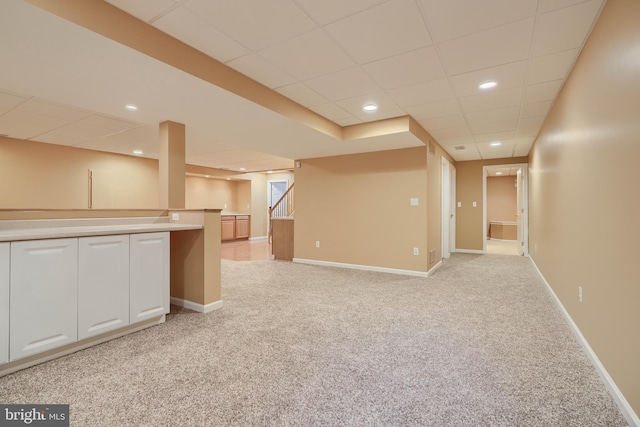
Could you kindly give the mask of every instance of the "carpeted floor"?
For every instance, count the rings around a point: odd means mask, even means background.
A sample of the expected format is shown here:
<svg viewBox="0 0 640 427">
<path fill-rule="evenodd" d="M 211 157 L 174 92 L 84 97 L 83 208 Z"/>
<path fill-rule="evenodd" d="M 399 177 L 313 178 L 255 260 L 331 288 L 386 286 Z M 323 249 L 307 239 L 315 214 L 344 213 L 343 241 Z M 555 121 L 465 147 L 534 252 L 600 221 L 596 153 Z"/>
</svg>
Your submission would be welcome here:
<svg viewBox="0 0 640 427">
<path fill-rule="evenodd" d="M 165 324 L 13 374 L 0 379 L 0 403 L 70 403 L 73 426 L 364 426 L 623 426 L 627 424 L 526 257 L 456 254 L 428 279 L 272 261 L 239 262 L 223 260 L 223 289 L 224 309 L 205 315 L 184 310 L 171 313 Z"/>
</svg>

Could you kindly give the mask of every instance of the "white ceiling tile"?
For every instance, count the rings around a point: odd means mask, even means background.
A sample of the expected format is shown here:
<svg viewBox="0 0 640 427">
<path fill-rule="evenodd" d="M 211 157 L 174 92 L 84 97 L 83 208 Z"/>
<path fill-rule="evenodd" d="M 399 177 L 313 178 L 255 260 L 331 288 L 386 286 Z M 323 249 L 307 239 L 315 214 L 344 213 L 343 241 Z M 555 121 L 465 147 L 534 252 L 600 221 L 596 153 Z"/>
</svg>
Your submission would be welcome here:
<svg viewBox="0 0 640 427">
<path fill-rule="evenodd" d="M 512 157 L 514 149 L 515 143 L 507 141 L 503 141 L 500 146 L 491 146 L 489 142 L 478 143 L 476 144 L 481 155 L 483 159 L 489 159 L 505 157 Z"/>
<path fill-rule="evenodd" d="M 328 32 L 359 64 L 363 64 L 430 45 L 431 40 L 416 4 L 414 0 L 392 0 L 324 27 Z"/>
<path fill-rule="evenodd" d="M 504 120 L 499 120 L 487 122 L 478 122 L 470 123 L 471 130 L 476 134 L 488 133 L 503 132 L 514 130 L 516 130 L 518 126 L 518 119 L 506 119 Z"/>
<path fill-rule="evenodd" d="M 334 120 L 347 119 L 353 117 L 350 113 L 346 111 L 338 105 L 331 103 L 327 104 L 319 105 L 311 107 L 310 109 L 323 116 L 330 120 Z"/>
<path fill-rule="evenodd" d="M 458 145 L 454 146 L 453 145 L 445 147 L 448 153 L 457 161 L 465 161 L 480 160 L 481 157 L 477 148 L 475 144 L 465 144 L 460 146 L 464 147 L 464 149 L 458 150 L 454 147 L 458 147 Z"/>
<path fill-rule="evenodd" d="M 522 101 L 523 89 L 522 87 L 509 89 L 489 91 L 476 95 L 460 98 L 460 102 L 464 111 L 470 113 L 485 110 L 499 109 L 507 107 L 520 105 Z"/>
<path fill-rule="evenodd" d="M 527 59 L 534 26 L 534 18 L 525 20 L 445 42 L 440 44 L 440 52 L 445 68 L 449 73 L 454 75 L 487 68 L 522 60 Z"/>
<path fill-rule="evenodd" d="M 108 116 L 101 114 L 94 114 L 96 115 L 89 116 L 78 121 L 77 123 L 88 126 L 104 128 L 105 129 L 115 131 L 120 131 L 132 129 L 141 125 L 139 124 L 117 118 Z"/>
<path fill-rule="evenodd" d="M 280 87 L 276 90 L 285 96 L 302 105 L 308 107 L 327 103 L 330 101 L 302 83 L 295 83 L 290 85 Z"/>
<path fill-rule="evenodd" d="M 431 131 L 427 130 L 432 136 L 438 140 L 442 139 L 459 138 L 463 137 L 466 138 L 471 138 L 471 133 L 466 125 L 465 126 L 453 127 L 455 128 L 438 129 Z"/>
<path fill-rule="evenodd" d="M 260 55 L 302 81 L 317 77 L 351 67 L 355 64 L 322 30 L 318 29 L 307 33 L 261 51 Z"/>
<path fill-rule="evenodd" d="M 0 133 L 8 135 L 10 137 L 20 139 L 29 139 L 40 134 L 47 132 L 62 126 L 68 121 L 48 116 L 40 115 L 14 109 L 0 117 Z"/>
<path fill-rule="evenodd" d="M 434 130 L 450 128 L 462 128 L 467 126 L 465 119 L 462 115 L 458 115 L 454 116 L 444 117 L 428 119 L 418 121 L 423 127 L 430 132 Z"/>
<path fill-rule="evenodd" d="M 521 20 L 536 14 L 537 0 L 486 0 L 480 1 L 458 0 L 422 0 L 434 39 L 440 42 Z"/>
<path fill-rule="evenodd" d="M 349 126 L 357 124 L 363 123 L 363 121 L 355 116 L 350 116 L 352 117 L 335 120 L 335 124 L 336 123 L 341 126 Z"/>
<path fill-rule="evenodd" d="M 309 31 L 315 27 L 313 21 L 296 5 L 290 0 L 267 0 L 255 1 L 219 0 L 214 1 L 206 0 L 191 0 L 186 3 L 186 7 L 230 37 L 251 50 L 259 50 Z"/>
<path fill-rule="evenodd" d="M 172 8 L 177 4 L 172 0 L 138 0 L 134 1 L 128 0 L 105 0 L 109 3 L 116 7 L 141 20 L 146 22 Z"/>
<path fill-rule="evenodd" d="M 528 156 L 529 153 L 532 147 L 535 140 L 535 138 L 531 138 L 517 142 L 514 151 L 514 157 Z"/>
<path fill-rule="evenodd" d="M 385 93 L 381 92 L 371 94 L 339 101 L 335 103 L 353 115 L 361 119 L 366 122 L 378 120 L 399 115 L 403 115 L 397 104 Z M 363 106 L 368 103 L 374 103 L 378 106 L 378 110 L 374 112 L 367 112 L 362 110 Z M 394 114 L 391 116 L 388 114 Z"/>
<path fill-rule="evenodd" d="M 351 98 L 379 91 L 379 88 L 373 80 L 358 67 L 353 67 L 303 82 L 316 92 L 333 101 L 342 100 L 342 99 Z"/>
<path fill-rule="evenodd" d="M 389 90 L 387 91 L 390 95 L 400 107 L 410 107 L 425 104 L 440 102 L 454 99 L 454 95 L 450 85 L 448 79 L 439 79 L 415 85 Z"/>
<path fill-rule="evenodd" d="M 0 115 L 1 115 L 25 102 L 28 98 L 2 92 L 0 92 Z"/>
<path fill-rule="evenodd" d="M 521 118 L 527 118 L 539 116 L 545 116 L 549 110 L 551 106 L 551 101 L 537 102 L 539 103 L 527 104 L 523 105 L 521 113 Z"/>
<path fill-rule="evenodd" d="M 582 3 L 561 9 L 541 15 L 537 21 L 534 39 L 534 56 L 539 56 L 555 52 L 567 50 L 581 47 L 589 31 L 597 16 L 601 6 L 601 0 L 593 0 Z"/>
<path fill-rule="evenodd" d="M 325 0 L 321 1 L 313 0 L 295 0 L 297 4 L 305 10 L 317 22 L 322 25 L 328 24 L 357 13 L 382 3 L 387 0 L 351 0 L 347 1 L 341 0 Z"/>
<path fill-rule="evenodd" d="M 442 138 L 437 140 L 438 143 L 444 147 L 446 146 L 457 145 L 467 145 L 471 144 L 475 145 L 474 142 L 473 137 L 467 137 L 460 137 Z"/>
<path fill-rule="evenodd" d="M 515 138 L 517 136 L 517 132 L 514 130 L 510 131 L 490 133 L 477 134 L 474 136 L 475 142 L 484 142 L 488 141 L 492 142 Z"/>
<path fill-rule="evenodd" d="M 545 13 L 554 10 L 562 8 L 584 2 L 586 0 L 539 0 L 538 9 L 539 13 Z"/>
<path fill-rule="evenodd" d="M 228 62 L 227 65 L 255 80 L 271 88 L 275 88 L 288 85 L 296 82 L 296 79 L 268 61 L 260 56 L 252 53 Z"/>
<path fill-rule="evenodd" d="M 528 85 L 525 90 L 524 104 L 529 104 L 536 103 L 544 101 L 549 101 L 555 99 L 564 82 L 563 80 L 557 80 L 555 81 L 548 82 L 532 85 Z"/>
<path fill-rule="evenodd" d="M 127 155 L 132 155 L 134 150 L 143 150 L 142 157 L 149 158 L 158 158 L 159 154 L 159 130 L 158 126 L 147 125 L 132 129 L 127 131 L 115 133 L 102 138 L 98 138 L 82 143 L 73 145 L 80 148 L 111 152 L 115 152 Z"/>
<path fill-rule="evenodd" d="M 522 118 L 519 122 L 518 128 L 518 132 L 527 133 L 533 133 L 537 134 L 542 126 L 544 122 L 545 116 L 539 116 L 541 117 Z"/>
<path fill-rule="evenodd" d="M 19 110 L 60 119 L 67 121 L 75 121 L 94 114 L 94 112 L 73 107 L 66 106 L 35 98 L 32 98 L 18 107 Z"/>
<path fill-rule="evenodd" d="M 521 61 L 515 63 L 503 65 L 486 69 L 458 75 L 451 78 L 453 89 L 457 95 L 461 97 L 486 93 L 478 87 L 480 83 L 490 80 L 496 81 L 498 85 L 496 89 L 501 90 L 512 88 L 520 87 L 524 85 L 527 67 L 527 61 Z"/>
<path fill-rule="evenodd" d="M 520 111 L 520 106 L 512 106 L 494 110 L 487 110 L 470 113 L 466 115 L 470 125 L 478 124 L 483 122 L 500 121 L 518 119 Z"/>
<path fill-rule="evenodd" d="M 433 103 L 418 105 L 405 108 L 405 111 L 409 114 L 416 120 L 423 120 L 431 118 L 445 117 L 455 115 L 461 113 L 461 110 L 458 103 L 454 98 L 449 100 Z"/>
<path fill-rule="evenodd" d="M 217 60 L 225 62 L 249 53 L 246 48 L 209 24 L 189 10 L 185 7 L 180 7 L 173 10 L 154 22 L 153 25 L 168 34 L 195 48 Z"/>
<path fill-rule="evenodd" d="M 529 73 L 527 79 L 528 84 L 533 84 L 566 78 L 579 52 L 578 48 L 573 50 L 564 51 L 535 58 L 531 61 Z"/>
<path fill-rule="evenodd" d="M 370 63 L 363 66 L 369 75 L 384 89 L 390 89 L 424 82 L 444 77 L 444 72 L 437 53 L 433 46 L 427 47 Z"/>
<path fill-rule="evenodd" d="M 118 131 L 98 126 L 94 126 L 83 124 L 78 122 L 74 122 L 65 126 L 37 136 L 34 140 L 62 145 L 75 145 L 94 139 L 101 138 L 114 133 Z"/>
</svg>

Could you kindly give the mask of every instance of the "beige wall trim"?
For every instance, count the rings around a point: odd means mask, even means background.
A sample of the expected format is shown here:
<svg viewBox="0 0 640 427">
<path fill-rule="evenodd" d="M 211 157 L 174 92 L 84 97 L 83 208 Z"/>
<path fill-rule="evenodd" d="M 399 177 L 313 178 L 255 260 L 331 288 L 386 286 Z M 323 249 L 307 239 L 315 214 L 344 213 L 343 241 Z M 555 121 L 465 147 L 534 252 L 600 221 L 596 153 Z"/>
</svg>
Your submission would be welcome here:
<svg viewBox="0 0 640 427">
<path fill-rule="evenodd" d="M 317 260 L 294 258 L 293 262 L 297 263 L 321 266 L 325 266 L 359 270 L 368 271 L 388 273 L 393 274 L 423 277 L 428 277 L 430 272 L 425 272 L 381 267 L 362 265 L 343 263 Z M 434 266 L 431 271 L 435 270 Z"/>
<path fill-rule="evenodd" d="M 172 304 L 188 309 L 201 313 L 208 313 L 223 308 L 223 301 L 221 300 L 211 303 L 205 305 L 182 299 L 174 297 L 171 297 L 170 300 L 171 304 Z"/>
<path fill-rule="evenodd" d="M 640 427 L 640 419 L 622 393 L 584 336 L 577 325 L 572 318 L 532 258 L 528 258 L 545 284 L 548 291 L 571 327 L 572 331 L 592 362 L 602 380 L 627 421 L 632 426 Z"/>
</svg>

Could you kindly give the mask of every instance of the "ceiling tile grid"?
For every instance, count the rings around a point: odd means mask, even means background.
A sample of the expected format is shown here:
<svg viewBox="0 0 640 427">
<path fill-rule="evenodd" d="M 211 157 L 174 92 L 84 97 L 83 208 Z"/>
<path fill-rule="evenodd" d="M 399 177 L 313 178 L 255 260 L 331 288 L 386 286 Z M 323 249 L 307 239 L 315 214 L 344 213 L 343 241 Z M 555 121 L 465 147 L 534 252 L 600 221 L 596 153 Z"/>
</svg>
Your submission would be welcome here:
<svg viewBox="0 0 640 427">
<path fill-rule="evenodd" d="M 411 114 L 457 161 L 526 155 L 546 116 L 578 56 L 605 0 L 377 0 L 271 0 L 249 1 L 225 0 L 106 0 L 111 4 L 269 87 L 342 126 Z M 56 117 L 37 112 L 19 111 L 14 104 L 25 101 L 11 94 L 0 94 L 0 127 L 13 126 L 18 134 L 35 136 L 24 128 L 28 118 L 36 120 L 38 133 L 54 132 L 61 125 Z M 479 83 L 495 80 L 497 87 L 486 91 L 479 89 Z M 374 112 L 364 112 L 362 106 L 374 102 L 379 108 Z M 90 129 L 79 129 L 68 134 L 91 135 Z M 488 143 L 501 141 L 500 149 Z M 113 130 L 127 134 L 131 128 Z M 106 140 L 107 134 L 94 138 Z M 7 118 L 8 113 L 22 116 Z"/>
</svg>

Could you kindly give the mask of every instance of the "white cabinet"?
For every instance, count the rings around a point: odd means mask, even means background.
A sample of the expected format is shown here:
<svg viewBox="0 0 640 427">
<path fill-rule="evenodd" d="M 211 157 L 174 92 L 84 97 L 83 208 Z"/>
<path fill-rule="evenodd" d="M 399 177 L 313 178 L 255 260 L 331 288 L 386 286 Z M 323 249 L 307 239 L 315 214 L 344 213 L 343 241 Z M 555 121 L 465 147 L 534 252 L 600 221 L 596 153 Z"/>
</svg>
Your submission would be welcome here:
<svg viewBox="0 0 640 427">
<path fill-rule="evenodd" d="M 9 287 L 10 279 L 9 275 L 10 267 L 10 243 L 0 243 L 0 364 L 9 362 Z"/>
<path fill-rule="evenodd" d="M 170 247 L 169 232 L 134 234 L 130 235 L 130 320 L 131 324 L 165 314 L 169 312 L 169 280 L 169 265 Z"/>
<path fill-rule="evenodd" d="M 11 243 L 10 266 L 10 355 L 11 361 L 77 341 L 77 294 L 78 272 L 78 238 L 65 239 L 39 240 Z"/>
<path fill-rule="evenodd" d="M 117 329 L 129 325 L 129 235 L 115 235 L 112 236 L 88 237 L 79 239 L 78 319 L 78 336 L 79 340 Z"/>
</svg>

